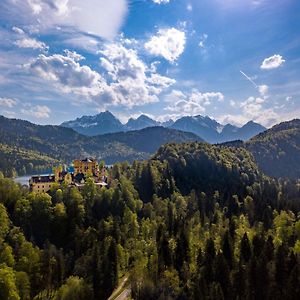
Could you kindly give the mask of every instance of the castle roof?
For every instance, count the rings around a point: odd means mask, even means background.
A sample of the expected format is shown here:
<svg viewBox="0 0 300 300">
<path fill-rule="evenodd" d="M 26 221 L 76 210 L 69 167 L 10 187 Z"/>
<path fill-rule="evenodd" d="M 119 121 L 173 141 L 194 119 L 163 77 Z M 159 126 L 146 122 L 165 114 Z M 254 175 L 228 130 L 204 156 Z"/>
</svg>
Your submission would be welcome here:
<svg viewBox="0 0 300 300">
<path fill-rule="evenodd" d="M 31 177 L 31 181 L 34 183 L 44 183 L 55 182 L 55 177 L 54 175 L 50 175 L 46 176 L 44 175 L 42 176 L 33 176 Z"/>
<path fill-rule="evenodd" d="M 92 158 L 84 158 L 86 159 L 82 159 L 81 162 L 95 162 L 96 160 Z"/>
</svg>

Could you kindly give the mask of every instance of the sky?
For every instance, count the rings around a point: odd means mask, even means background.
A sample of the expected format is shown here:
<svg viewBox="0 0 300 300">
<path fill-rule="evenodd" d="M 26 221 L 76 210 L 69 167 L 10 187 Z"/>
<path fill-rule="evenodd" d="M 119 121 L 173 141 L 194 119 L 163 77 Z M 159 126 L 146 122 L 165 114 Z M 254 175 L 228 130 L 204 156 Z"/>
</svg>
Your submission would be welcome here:
<svg viewBox="0 0 300 300">
<path fill-rule="evenodd" d="M 252 120 L 269 127 L 282 121 L 300 117 L 300 0 L 110 0 L 0 0 L 0 114 L 7 117 L 25 119 L 38 124 L 57 124 L 85 115 L 93 115 L 108 109 L 124 123 L 129 118 L 145 114 L 160 121 L 174 120 L 187 115 L 206 115 L 224 124 L 228 123 L 240 125 Z"/>
</svg>

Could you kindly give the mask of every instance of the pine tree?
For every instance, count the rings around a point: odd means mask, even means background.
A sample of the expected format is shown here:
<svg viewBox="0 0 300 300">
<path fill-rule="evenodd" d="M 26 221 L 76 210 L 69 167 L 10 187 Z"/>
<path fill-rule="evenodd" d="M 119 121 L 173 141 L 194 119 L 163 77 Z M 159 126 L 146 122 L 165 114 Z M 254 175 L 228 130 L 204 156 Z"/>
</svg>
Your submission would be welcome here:
<svg viewBox="0 0 300 300">
<path fill-rule="evenodd" d="M 240 255 L 240 259 L 244 262 L 247 263 L 251 257 L 251 248 L 247 233 L 245 233 L 241 241 Z"/>
<path fill-rule="evenodd" d="M 229 233 L 227 230 L 223 238 L 222 247 L 222 252 L 225 258 L 230 269 L 232 268 L 233 264 L 233 254 L 232 245 Z"/>
</svg>

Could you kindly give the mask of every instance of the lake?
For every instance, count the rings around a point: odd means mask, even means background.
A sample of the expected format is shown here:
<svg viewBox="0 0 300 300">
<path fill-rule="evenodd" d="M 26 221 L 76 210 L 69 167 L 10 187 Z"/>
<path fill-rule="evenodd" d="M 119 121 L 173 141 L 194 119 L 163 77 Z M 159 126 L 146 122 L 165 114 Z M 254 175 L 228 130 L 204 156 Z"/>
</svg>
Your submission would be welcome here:
<svg viewBox="0 0 300 300">
<path fill-rule="evenodd" d="M 27 175 L 25 176 L 17 177 L 13 179 L 16 183 L 20 183 L 21 185 L 25 185 L 29 186 L 29 179 L 33 176 L 38 176 L 36 175 Z M 50 174 L 42 174 L 39 176 L 47 176 Z"/>
</svg>

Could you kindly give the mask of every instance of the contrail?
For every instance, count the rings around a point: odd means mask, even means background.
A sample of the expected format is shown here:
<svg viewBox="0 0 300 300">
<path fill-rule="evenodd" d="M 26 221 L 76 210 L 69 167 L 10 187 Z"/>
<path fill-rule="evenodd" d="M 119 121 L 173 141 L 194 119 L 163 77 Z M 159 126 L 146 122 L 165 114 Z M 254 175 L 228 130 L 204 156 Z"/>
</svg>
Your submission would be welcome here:
<svg viewBox="0 0 300 300">
<path fill-rule="evenodd" d="M 240 69 L 240 73 L 254 85 L 257 90 L 258 88 L 258 87 L 256 83 L 247 75 L 242 71 Z"/>
</svg>

